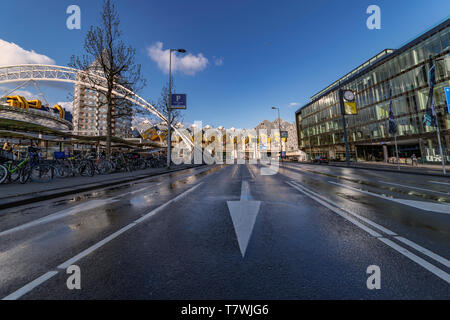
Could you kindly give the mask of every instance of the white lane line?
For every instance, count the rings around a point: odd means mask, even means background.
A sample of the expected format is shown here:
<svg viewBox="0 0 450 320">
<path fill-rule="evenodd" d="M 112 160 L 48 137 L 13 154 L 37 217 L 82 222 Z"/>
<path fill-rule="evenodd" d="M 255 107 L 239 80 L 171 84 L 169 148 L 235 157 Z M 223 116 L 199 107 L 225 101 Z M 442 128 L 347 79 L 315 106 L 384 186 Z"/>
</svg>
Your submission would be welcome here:
<svg viewBox="0 0 450 320">
<path fill-rule="evenodd" d="M 157 208 L 146 214 L 140 218 L 134 221 L 134 223 L 138 224 L 154 215 L 168 206 L 174 202 L 178 201 L 179 200 L 196 189 L 201 185 L 204 183 L 200 181 L 200 183 L 193 187 L 187 190 L 181 194 L 174 198 Z"/>
<path fill-rule="evenodd" d="M 399 236 L 395 233 L 384 227 L 364 217 L 354 213 L 346 209 L 346 212 L 353 215 L 359 219 L 363 221 L 377 229 L 413 248 L 419 252 L 450 268 L 450 261 L 445 258 L 440 256 L 425 248 L 403 237 Z M 311 193 L 313 193 L 317 196 L 330 203 L 331 201 L 325 198 L 324 198 L 310 190 L 305 187 L 302 187 Z M 296 181 L 291 181 L 295 184 L 301 187 Z M 337 204 L 331 203 L 335 206 Z"/>
<path fill-rule="evenodd" d="M 56 268 L 61 269 L 66 269 L 71 265 L 75 263 L 79 260 L 91 253 L 105 244 L 116 238 L 123 233 L 132 228 L 137 224 L 134 222 L 120 229 L 107 237 L 100 241 L 83 251 L 61 264 Z"/>
<path fill-rule="evenodd" d="M 68 216 L 77 214 L 85 211 L 94 209 L 98 207 L 118 201 L 118 199 L 127 195 L 132 194 L 143 191 L 146 189 L 157 186 L 158 185 L 153 185 L 134 191 L 126 193 L 116 197 L 98 200 L 91 200 L 69 208 L 46 216 L 24 224 L 0 232 L 0 236 L 8 235 L 9 234 L 20 231 L 39 225 L 47 223 L 64 218 Z"/>
<path fill-rule="evenodd" d="M 8 235 L 15 232 L 24 230 L 38 225 L 43 224 L 57 220 L 72 215 L 99 207 L 117 201 L 112 198 L 100 200 L 92 200 L 61 211 L 55 213 L 33 221 L 29 222 L 7 230 L 0 232 L 0 236 Z"/>
<path fill-rule="evenodd" d="M 412 253 L 406 249 L 386 238 L 380 238 L 378 239 L 404 256 L 415 262 L 427 270 L 434 274 L 448 283 L 450 283 L 450 274 L 440 269 L 427 261 Z"/>
<path fill-rule="evenodd" d="M 436 191 L 434 190 L 423 188 L 400 184 L 383 181 L 378 181 L 381 183 L 397 186 L 404 187 L 412 189 L 414 189 L 429 192 L 438 194 L 447 195 L 447 196 L 450 195 L 450 193 Z"/>
<path fill-rule="evenodd" d="M 371 235 L 375 237 L 381 237 L 382 235 L 371 229 L 367 227 L 351 217 L 342 210 L 336 207 L 332 206 L 326 202 L 305 191 L 301 188 L 289 182 L 287 182 L 290 186 L 296 189 L 314 200 L 319 203 L 326 207 L 332 211 L 350 222 L 354 224 Z"/>
<path fill-rule="evenodd" d="M 450 183 L 446 183 L 437 181 L 430 181 L 428 182 L 437 184 L 446 185 L 450 185 Z"/>
<path fill-rule="evenodd" d="M 419 209 L 430 212 L 435 212 L 447 214 L 450 214 L 450 205 L 448 204 L 429 202 L 413 200 L 392 198 L 367 191 L 359 189 L 346 185 L 334 182 L 335 181 L 328 181 L 329 183 L 340 186 L 344 188 L 362 193 L 383 199 L 402 204 Z"/>
<path fill-rule="evenodd" d="M 252 200 L 251 195 L 250 197 L 249 186 L 248 181 L 244 180 L 242 180 L 241 187 L 241 192 L 240 201 L 248 201 Z"/>
<path fill-rule="evenodd" d="M 79 260 L 88 255 L 105 244 L 116 238 L 123 233 L 132 228 L 143 221 L 159 212 L 172 203 L 177 201 L 183 197 L 197 188 L 197 187 L 203 183 L 200 183 L 195 186 L 189 189 L 181 194 L 155 209 L 146 214 L 139 219 L 120 229 L 109 236 L 90 247 L 58 266 L 59 269 L 65 269 Z"/>
<path fill-rule="evenodd" d="M 134 191 L 128 192 L 120 196 L 121 197 L 125 196 L 125 195 L 138 193 L 148 189 L 152 187 L 155 187 L 160 185 L 164 182 L 162 182 L 149 186 L 145 187 Z"/>
<path fill-rule="evenodd" d="M 450 276 L 449 274 L 430 263 L 388 239 L 381 236 L 374 236 L 387 245 L 395 250 L 418 264 L 427 270 L 431 272 L 448 283 L 450 283 Z M 398 236 L 394 236 L 394 238 L 406 244 L 415 249 L 423 254 L 448 267 L 450 262 L 446 259 L 434 253 L 427 249 L 422 247 L 415 243 L 405 238 Z M 328 201 L 321 201 L 316 197 L 311 194 L 316 194 L 316 193 L 303 186 L 301 186 L 295 181 L 291 181 L 296 183 L 296 186 L 292 183 L 286 182 L 293 187 L 298 186 L 296 189 L 300 191 L 314 200 L 322 204 L 325 203 L 326 205 Z M 332 207 L 325 205 L 328 208 L 337 213 L 335 210 L 338 210 L 342 208 L 336 207 Z M 354 214 L 349 211 L 342 209 L 343 212 L 352 214 L 357 216 L 359 215 Z M 384 229 L 386 229 L 375 223 L 373 223 L 374 226 L 378 226 Z M 367 219 L 362 221 L 371 221 Z M 365 231 L 369 232 L 366 227 Z M 321 197 L 322 199 L 326 200 L 325 198 Z M 343 217 L 348 220 L 344 215 Z M 358 224 L 355 225 L 359 226 Z"/>
<path fill-rule="evenodd" d="M 382 232 L 391 236 L 395 236 L 398 235 L 394 232 L 370 220 L 360 215 L 346 209 L 345 208 L 346 213 L 347 213 L 353 216 L 375 228 Z M 324 201 L 329 203 L 337 207 L 337 204 L 334 203 L 330 200 L 324 197 L 305 187 L 301 185 L 298 182 L 294 181 L 290 181 L 299 187 L 312 194 Z"/>
<path fill-rule="evenodd" d="M 253 180 L 255 180 L 255 173 L 253 171 L 251 163 L 250 165 L 246 165 L 249 172 Z"/>
<path fill-rule="evenodd" d="M 199 187 L 204 182 L 200 182 L 200 183 L 194 186 L 162 205 L 146 214 L 139 219 L 122 228 L 100 241 L 90 247 L 64 262 L 57 267 L 59 269 L 65 269 L 96 250 L 117 237 L 126 231 L 134 227 L 148 218 L 152 216 L 166 207 L 170 204 L 179 200 L 183 197 Z M 58 271 L 50 271 L 22 287 L 11 294 L 1 300 L 16 300 L 32 290 L 52 277 L 58 273 Z"/>
<path fill-rule="evenodd" d="M 2 299 L 3 300 L 16 300 L 27 293 L 54 276 L 59 272 L 57 271 L 49 271 L 26 285 L 7 296 Z"/>
<path fill-rule="evenodd" d="M 38 219 L 1 232 L 0 231 L 0 236 L 8 235 L 9 234 L 20 231 L 39 225 L 55 221 L 64 218 L 68 216 L 77 214 L 84 211 L 91 210 L 104 205 L 109 204 L 113 202 L 119 201 L 119 199 L 130 194 L 133 194 L 144 191 L 150 188 L 156 187 L 162 184 L 162 183 L 155 184 L 133 191 L 125 193 L 116 197 L 98 200 L 92 200 L 58 212 L 49 215 Z"/>
<path fill-rule="evenodd" d="M 443 257 L 419 245 L 407 239 L 400 236 L 396 236 L 395 239 L 409 246 L 427 256 L 435 260 L 449 268 L 450 268 L 450 261 Z"/>
</svg>

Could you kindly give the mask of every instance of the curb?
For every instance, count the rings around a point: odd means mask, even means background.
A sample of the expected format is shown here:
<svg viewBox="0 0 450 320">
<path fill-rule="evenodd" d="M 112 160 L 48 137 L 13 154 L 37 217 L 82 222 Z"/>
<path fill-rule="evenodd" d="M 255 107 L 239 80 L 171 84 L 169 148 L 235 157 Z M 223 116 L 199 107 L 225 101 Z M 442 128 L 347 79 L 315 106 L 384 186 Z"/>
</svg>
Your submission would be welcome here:
<svg viewBox="0 0 450 320">
<path fill-rule="evenodd" d="M 0 204 L 0 210 L 16 207 L 23 205 L 47 200 L 78 193 L 84 192 L 115 185 L 146 179 L 152 177 L 174 172 L 190 169 L 205 165 L 203 164 L 199 165 L 195 165 L 188 167 L 173 169 L 166 171 L 162 171 L 144 175 L 112 181 L 104 183 L 100 182 L 96 184 L 68 190 L 67 189 L 72 187 L 68 187 L 60 188 L 66 190 L 55 193 L 51 193 L 56 189 L 39 192 L 33 194 L 39 193 L 42 195 L 38 196 L 29 196 L 19 200 Z"/>
</svg>

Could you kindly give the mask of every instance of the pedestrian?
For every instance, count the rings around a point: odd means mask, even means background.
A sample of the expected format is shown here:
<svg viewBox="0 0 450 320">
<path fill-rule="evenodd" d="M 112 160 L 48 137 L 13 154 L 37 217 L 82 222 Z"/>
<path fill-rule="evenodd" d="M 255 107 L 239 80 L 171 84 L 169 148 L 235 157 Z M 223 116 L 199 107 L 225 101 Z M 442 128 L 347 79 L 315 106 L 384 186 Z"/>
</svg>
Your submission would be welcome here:
<svg viewBox="0 0 450 320">
<path fill-rule="evenodd" d="M 412 166 L 416 165 L 414 166 L 418 166 L 418 162 L 417 158 L 415 154 L 414 154 L 411 156 Z"/>
<path fill-rule="evenodd" d="M 17 160 L 20 159 L 20 146 L 18 144 L 14 144 L 11 149 L 11 152 L 13 156 L 13 160 Z"/>
<path fill-rule="evenodd" d="M 12 148 L 9 142 L 5 142 L 2 148 L 1 152 L 0 152 L 2 157 L 9 160 L 13 160 Z"/>
<path fill-rule="evenodd" d="M 9 142 L 5 142 L 3 146 L 3 151 L 8 152 L 12 151 L 11 150 L 11 144 L 10 146 Z"/>
</svg>

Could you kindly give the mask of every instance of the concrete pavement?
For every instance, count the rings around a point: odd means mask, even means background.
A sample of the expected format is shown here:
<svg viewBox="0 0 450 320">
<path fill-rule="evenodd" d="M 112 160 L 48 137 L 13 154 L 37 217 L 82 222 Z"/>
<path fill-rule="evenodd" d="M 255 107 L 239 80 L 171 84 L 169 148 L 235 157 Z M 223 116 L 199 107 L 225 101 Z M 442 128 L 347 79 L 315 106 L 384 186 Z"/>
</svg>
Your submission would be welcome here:
<svg viewBox="0 0 450 320">
<path fill-rule="evenodd" d="M 411 175 L 289 163 L 283 163 L 277 175 L 261 176 L 261 165 L 235 165 L 206 167 L 142 180 L 134 185 L 105 189 L 13 209 L 0 211 L 0 296 L 25 299 L 449 299 L 450 215 L 448 179 L 437 177 L 421 178 Z M 253 201 L 261 203 L 255 218 L 245 220 L 242 227 L 230 213 L 229 202 Z M 81 290 L 69 290 L 66 285 L 67 277 L 66 268 L 71 264 L 79 265 L 81 272 Z M 381 290 L 367 289 L 367 268 L 373 265 L 379 266 L 381 271 Z M 244 252 L 240 238 L 248 236 Z"/>
</svg>

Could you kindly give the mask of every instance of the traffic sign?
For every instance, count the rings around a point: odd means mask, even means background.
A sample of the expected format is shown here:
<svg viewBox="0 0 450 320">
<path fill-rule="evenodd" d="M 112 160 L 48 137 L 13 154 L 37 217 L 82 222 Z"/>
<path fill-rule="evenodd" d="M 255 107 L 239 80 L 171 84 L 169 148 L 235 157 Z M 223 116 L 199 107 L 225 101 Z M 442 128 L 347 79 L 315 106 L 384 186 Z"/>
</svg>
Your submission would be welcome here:
<svg viewBox="0 0 450 320">
<path fill-rule="evenodd" d="M 281 138 L 286 138 L 287 140 L 288 136 L 288 131 L 281 131 Z"/>
<path fill-rule="evenodd" d="M 450 112 L 450 87 L 446 87 L 444 88 L 446 97 L 448 112 L 449 114 Z"/>
<path fill-rule="evenodd" d="M 186 94 L 172 94 L 171 97 L 171 109 L 186 109 L 187 105 L 186 100 Z"/>
</svg>

